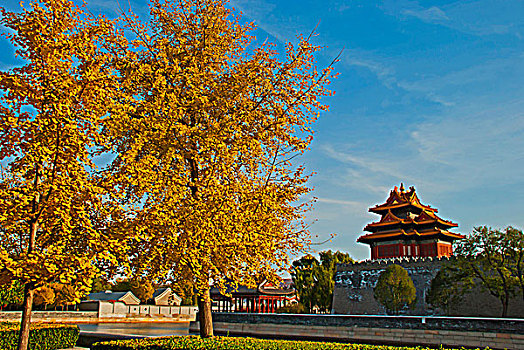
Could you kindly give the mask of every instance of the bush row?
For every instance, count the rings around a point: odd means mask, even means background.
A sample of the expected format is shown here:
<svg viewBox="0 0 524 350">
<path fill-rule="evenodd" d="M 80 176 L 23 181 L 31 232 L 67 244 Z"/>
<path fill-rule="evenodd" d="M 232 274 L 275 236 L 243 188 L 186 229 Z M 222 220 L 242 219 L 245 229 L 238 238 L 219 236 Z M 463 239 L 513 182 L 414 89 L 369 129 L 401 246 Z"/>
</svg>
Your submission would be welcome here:
<svg viewBox="0 0 524 350">
<path fill-rule="evenodd" d="M 53 350 L 74 347 L 79 335 L 79 328 L 75 325 L 54 324 L 38 323 L 32 323 L 30 328 L 29 347 L 30 350 Z M 17 347 L 20 325 L 19 323 L 9 322 L 0 323 L 0 349 L 5 350 L 15 350 Z"/>
<path fill-rule="evenodd" d="M 347 344 L 323 342 L 295 341 L 272 340 L 238 337 L 218 337 L 203 339 L 197 336 L 173 336 L 175 337 L 152 338 L 128 340 L 121 340 L 97 343 L 92 346 L 91 350 L 136 350 L 140 349 L 155 350 L 329 350 L 413 350 L 416 348 L 410 347 L 378 346 L 374 345 L 356 344 Z M 416 349 L 421 350 L 426 348 L 417 347 Z"/>
</svg>

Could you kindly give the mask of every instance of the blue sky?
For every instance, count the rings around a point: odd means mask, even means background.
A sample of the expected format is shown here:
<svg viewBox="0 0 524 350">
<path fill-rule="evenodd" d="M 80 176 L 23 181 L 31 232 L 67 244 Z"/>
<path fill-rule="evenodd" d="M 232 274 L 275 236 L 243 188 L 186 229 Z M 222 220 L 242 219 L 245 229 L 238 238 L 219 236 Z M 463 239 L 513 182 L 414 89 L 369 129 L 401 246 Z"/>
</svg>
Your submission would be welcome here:
<svg viewBox="0 0 524 350">
<path fill-rule="evenodd" d="M 319 66 L 325 65 L 344 48 L 341 60 L 335 68 L 341 75 L 331 86 L 337 95 L 324 101 L 331 106 L 315 126 L 315 137 L 310 152 L 300 160 L 318 174 L 312 180 L 318 202 L 309 216 L 311 220 L 317 220 L 311 229 L 319 242 L 336 233 L 332 241 L 314 248 L 318 250 L 331 249 L 347 251 L 358 260 L 369 258 L 369 247 L 355 242 L 366 224 L 379 218 L 366 209 L 384 201 L 392 187 L 402 182 L 407 186 L 415 186 L 422 202 L 438 208 L 441 217 L 459 223 L 456 232 L 469 233 L 474 226 L 504 227 L 508 225 L 524 228 L 524 1 L 453 1 L 289 0 L 233 0 L 230 4 L 259 26 L 256 33 L 260 42 L 267 38 L 280 44 L 295 40 L 298 33 L 307 34 L 319 23 L 315 43 L 328 46 L 319 57 Z M 115 14 L 117 1 L 87 1 L 93 11 Z M 6 41 L 1 39 L 0 70 L 16 64 Z M 145 14 L 147 10 L 146 2 L 130 1 L 136 13 Z M 9 0 L 3 5 L 9 9 L 18 9 L 17 2 Z"/>
</svg>

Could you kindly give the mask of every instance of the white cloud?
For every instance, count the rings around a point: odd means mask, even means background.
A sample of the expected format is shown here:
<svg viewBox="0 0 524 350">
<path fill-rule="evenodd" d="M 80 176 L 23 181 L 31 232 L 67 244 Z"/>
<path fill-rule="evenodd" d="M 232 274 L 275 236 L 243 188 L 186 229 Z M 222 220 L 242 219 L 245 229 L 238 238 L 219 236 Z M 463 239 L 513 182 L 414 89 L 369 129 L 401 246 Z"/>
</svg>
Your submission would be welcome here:
<svg viewBox="0 0 524 350">
<path fill-rule="evenodd" d="M 279 12 L 277 8 L 277 4 L 266 0 L 231 0 L 231 5 L 237 10 L 241 11 L 248 20 L 253 20 L 256 26 L 272 36 L 281 43 L 288 42 L 294 42 L 298 34 L 309 34 L 315 27 L 316 23 L 310 23 L 309 27 L 298 14 Z"/>
<path fill-rule="evenodd" d="M 361 50 L 350 50 L 342 59 L 342 63 L 347 67 L 358 67 L 366 69 L 376 76 L 377 79 L 386 87 L 391 90 L 395 90 L 415 94 L 407 97 L 415 97 L 424 99 L 443 106 L 448 107 L 455 105 L 455 101 L 450 98 L 438 93 L 438 88 L 442 87 L 442 85 L 451 83 L 452 79 L 460 79 L 460 77 L 452 77 L 454 76 L 445 77 L 445 82 L 439 82 L 441 77 L 420 78 L 413 80 L 399 77 L 394 66 L 402 66 L 404 63 L 400 57 L 392 57 L 388 58 L 382 57 L 374 53 Z M 383 107 L 387 107 L 391 104 L 391 100 L 383 100 Z M 481 79 L 478 74 L 475 73 L 475 79 Z"/>
<path fill-rule="evenodd" d="M 349 50 L 346 54 L 342 60 L 343 64 L 351 66 L 361 67 L 366 69 L 376 75 L 377 79 L 390 89 L 392 89 L 397 86 L 397 79 L 395 75 L 395 71 L 393 67 L 389 66 L 382 62 L 383 60 L 377 57 L 369 57 L 371 56 L 375 56 L 371 53 L 365 53 L 361 51 L 355 50 Z"/>
<path fill-rule="evenodd" d="M 386 0 L 381 7 L 386 14 L 394 16 L 401 20 L 411 17 L 419 19 L 423 22 L 440 25 L 461 32 L 477 36 L 496 35 L 510 35 L 521 36 L 520 29 L 522 29 L 522 14 L 524 10 L 524 2 L 517 0 L 508 0 L 504 1 L 494 0 L 460 1 L 455 2 L 438 7 L 434 6 L 427 8 L 424 7 L 424 2 L 413 1 L 409 0 Z"/>
<path fill-rule="evenodd" d="M 482 94 L 494 96 L 503 93 L 503 95 L 516 95 L 514 89 L 509 90 L 513 84 L 518 86 L 520 81 L 518 78 L 524 74 L 524 67 L 521 53 L 516 52 L 514 53 L 509 53 L 504 57 L 486 60 L 480 60 L 475 64 L 459 70 L 451 71 L 441 75 L 433 75 L 413 78 L 409 77 L 398 79 L 397 86 L 402 89 L 413 94 L 422 96 L 429 101 L 435 102 L 445 107 L 455 107 L 459 108 L 469 103 L 479 105 L 478 100 L 483 98 L 478 94 L 475 101 L 470 100 L 468 96 L 475 90 L 481 87 L 485 88 Z"/>
<path fill-rule="evenodd" d="M 272 14 L 272 13 L 276 7 L 276 5 L 263 0 L 231 0 L 230 3 L 236 10 L 240 10 L 244 14 L 250 17 L 250 18 L 258 20 L 259 19 L 265 18 Z"/>
<path fill-rule="evenodd" d="M 464 116 L 444 119 L 442 121 L 421 123 L 410 135 L 414 145 L 418 150 L 420 158 L 433 161 L 450 167 L 452 171 L 451 175 L 455 181 L 467 186 L 469 181 L 473 185 L 494 181 L 510 183 L 520 181 L 520 174 L 524 172 L 524 137 L 524 100 L 516 100 L 505 104 L 481 108 L 469 106 L 461 110 Z M 470 181 L 473 177 L 478 181 Z"/>
<path fill-rule="evenodd" d="M 447 21 L 449 19 L 444 11 L 439 8 L 435 6 L 425 9 L 420 8 L 414 9 L 408 9 L 401 11 L 405 15 L 412 16 L 420 19 L 423 21 L 432 23 L 435 22 Z"/>
<path fill-rule="evenodd" d="M 503 1 L 495 0 L 478 0 L 476 1 L 467 1 L 459 2 L 449 5 L 446 12 L 454 20 L 449 23 L 450 28 L 451 28 L 471 34 L 482 36 L 489 35 L 514 35 L 518 37 L 520 34 L 518 29 L 523 27 L 522 15 L 524 8 L 524 3 L 519 0 L 507 0 Z"/>
<path fill-rule="evenodd" d="M 488 60 L 480 60 L 475 64 L 459 70 L 449 72 L 443 75 L 435 75 L 411 80 L 403 79 L 397 84 L 402 88 L 409 91 L 434 92 L 440 90 L 448 90 L 452 88 L 469 85 L 477 85 L 480 83 L 499 80 L 502 74 L 509 69 L 514 69 L 522 66 L 522 53 L 514 53 L 513 55 L 509 54 L 505 57 Z"/>
<path fill-rule="evenodd" d="M 356 208 L 360 209 L 361 207 L 365 205 L 361 202 L 355 201 L 343 200 L 331 198 L 321 197 L 322 198 L 317 198 L 317 202 L 330 204 L 339 205 L 351 208 Z"/>
<path fill-rule="evenodd" d="M 117 1 L 95 0 L 90 0 L 88 4 L 90 9 L 95 9 L 100 10 L 104 12 L 119 15 L 122 11 L 127 12 L 129 9 L 130 4 L 126 1 L 121 1 L 123 2 Z M 133 6 L 130 7 L 133 8 Z"/>
<path fill-rule="evenodd" d="M 409 99 L 421 97 L 441 104 L 445 109 L 427 109 L 418 112 L 415 105 L 410 107 L 417 114 L 403 130 L 394 130 L 396 138 L 392 139 L 385 135 L 389 148 L 366 147 L 362 152 L 362 145 L 324 143 L 320 148 L 323 153 L 344 166 L 334 184 L 364 190 L 370 193 L 386 193 L 389 187 L 402 181 L 426 188 L 433 192 L 448 192 L 474 188 L 494 184 L 514 184 L 522 181 L 520 174 L 524 173 L 524 101 L 524 89 L 520 84 L 524 71 L 522 63 L 523 53 L 514 53 L 505 57 L 479 62 L 475 65 L 441 75 L 422 76 L 416 79 L 402 79 L 395 76 L 393 70 L 376 59 L 368 59 L 369 54 L 356 53 L 367 57 L 363 60 L 355 59 L 347 61 L 355 65 L 366 68 L 406 92 L 405 97 Z M 374 120 L 373 115 L 360 120 Z"/>
<path fill-rule="evenodd" d="M 405 163 L 403 160 L 399 161 L 397 156 L 393 156 L 390 154 L 378 154 L 367 151 L 365 154 L 357 154 L 346 148 L 344 151 L 341 146 L 336 148 L 330 144 L 326 144 L 320 147 L 324 153 L 329 157 L 346 165 L 345 170 L 336 181 L 338 185 L 342 184 L 349 187 L 365 191 L 369 193 L 382 194 L 387 193 L 391 185 L 402 181 L 412 183 L 421 183 L 426 182 L 421 178 L 417 177 Z"/>
<path fill-rule="evenodd" d="M 451 192 L 491 185 L 508 185 L 522 182 L 521 174 L 524 170 L 524 98 L 499 105 L 469 105 L 455 108 L 453 112 L 441 118 L 419 123 L 405 130 L 405 136 L 400 138 L 389 150 L 373 151 L 369 149 L 364 152 L 357 153 L 351 150 L 351 144 L 343 147 L 326 144 L 321 148 L 325 155 L 343 164 L 345 169 L 335 182 L 370 193 L 387 193 L 389 186 L 402 182 L 422 187 L 428 192 Z"/>
</svg>

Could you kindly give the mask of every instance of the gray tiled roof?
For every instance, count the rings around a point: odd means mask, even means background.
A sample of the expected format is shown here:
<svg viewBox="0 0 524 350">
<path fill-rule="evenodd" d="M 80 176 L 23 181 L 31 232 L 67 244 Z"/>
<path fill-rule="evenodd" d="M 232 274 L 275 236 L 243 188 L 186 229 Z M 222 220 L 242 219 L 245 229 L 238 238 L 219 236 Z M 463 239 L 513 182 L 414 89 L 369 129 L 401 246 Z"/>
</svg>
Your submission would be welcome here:
<svg viewBox="0 0 524 350">
<path fill-rule="evenodd" d="M 156 290 L 153 295 L 152 298 L 155 298 L 160 295 L 169 288 L 160 288 Z"/>
<path fill-rule="evenodd" d="M 112 300 L 118 300 L 127 294 L 129 292 L 113 292 L 109 293 L 105 292 L 101 292 L 97 293 L 92 293 L 88 295 L 88 299 L 91 300 L 99 300 L 103 301 Z"/>
</svg>

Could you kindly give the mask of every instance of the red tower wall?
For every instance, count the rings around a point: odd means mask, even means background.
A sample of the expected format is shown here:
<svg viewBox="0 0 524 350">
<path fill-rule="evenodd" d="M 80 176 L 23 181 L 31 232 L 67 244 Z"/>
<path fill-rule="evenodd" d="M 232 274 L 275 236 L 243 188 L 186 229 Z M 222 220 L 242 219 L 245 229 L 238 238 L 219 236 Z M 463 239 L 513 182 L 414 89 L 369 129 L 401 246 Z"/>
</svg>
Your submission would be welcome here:
<svg viewBox="0 0 524 350">
<path fill-rule="evenodd" d="M 422 243 L 417 243 L 405 244 L 401 243 L 389 244 L 384 244 L 372 247 L 371 258 L 372 260 L 379 259 L 401 257 L 409 256 L 416 257 L 440 257 L 453 255 L 453 251 L 450 243 L 436 242 Z"/>
</svg>

